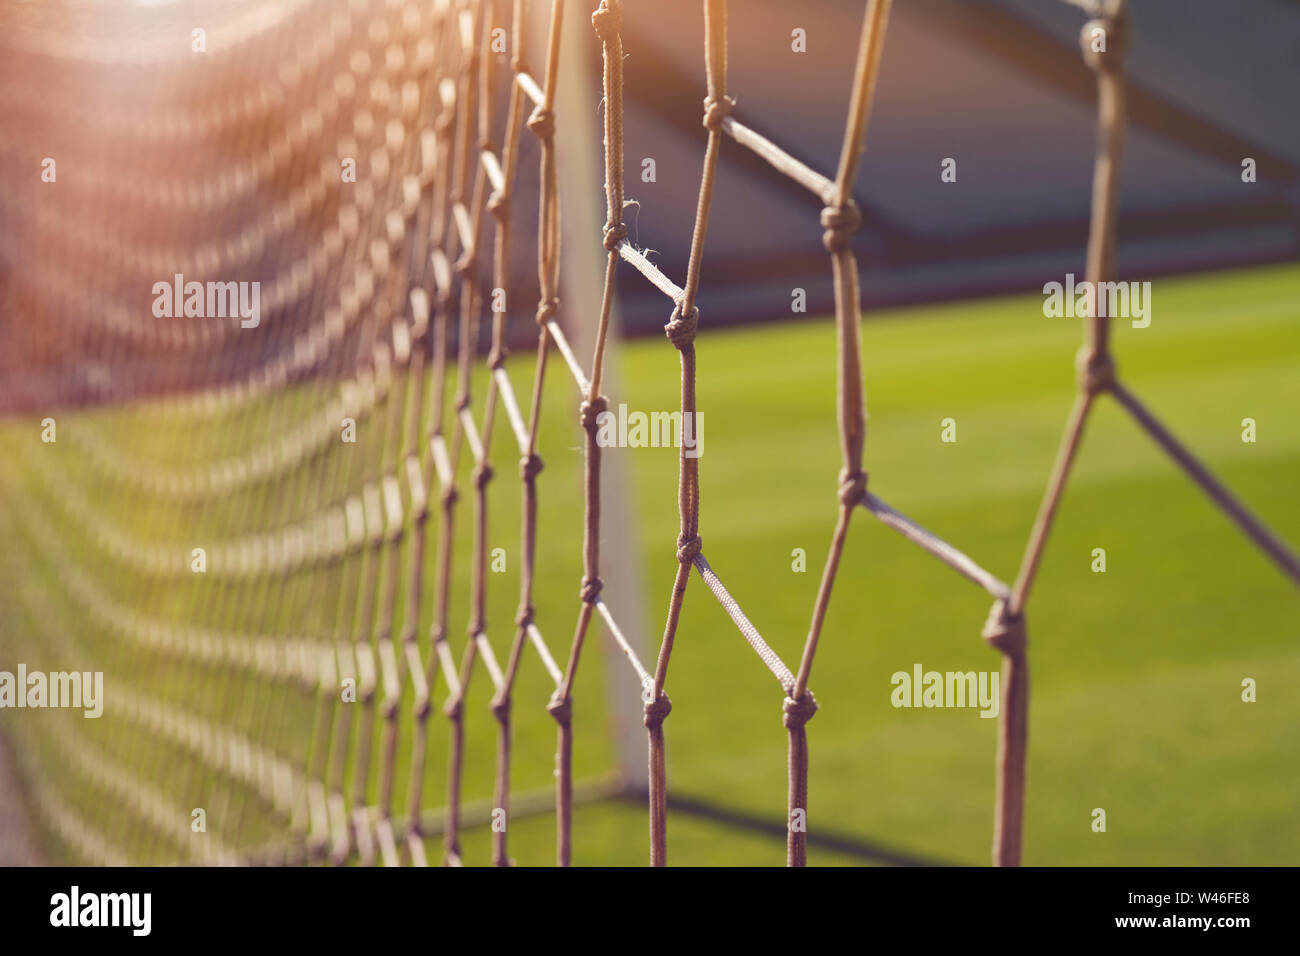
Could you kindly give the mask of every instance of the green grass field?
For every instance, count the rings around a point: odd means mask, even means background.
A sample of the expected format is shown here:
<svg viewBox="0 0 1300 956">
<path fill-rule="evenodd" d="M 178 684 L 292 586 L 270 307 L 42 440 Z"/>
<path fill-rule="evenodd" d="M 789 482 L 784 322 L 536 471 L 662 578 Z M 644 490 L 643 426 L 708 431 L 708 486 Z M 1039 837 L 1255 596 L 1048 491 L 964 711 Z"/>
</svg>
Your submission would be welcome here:
<svg viewBox="0 0 1300 956">
<path fill-rule="evenodd" d="M 1300 595 L 1108 398 L 1094 415 L 1028 610 L 1032 678 L 1025 862 L 1029 864 L 1300 864 L 1300 695 Z M 929 860 L 980 865 L 990 859 L 995 723 L 970 710 L 893 709 L 889 676 L 897 670 L 997 670 L 999 659 L 978 637 L 991 599 L 861 510 L 855 518 L 811 682 L 821 709 L 808 728 L 811 752 L 809 827 Z M 1005 579 L 1014 577 L 1072 398 L 1079 321 L 1043 318 L 1039 295 L 870 313 L 862 335 L 869 418 L 866 463 L 874 492 Z M 833 322 L 820 319 L 715 333 L 705 315 L 697 341 L 700 407 L 706 419 L 700 524 L 706 557 L 770 644 L 792 666 L 797 663 L 837 506 Z M 1149 329 L 1115 328 L 1119 375 L 1248 505 L 1294 546 L 1300 539 L 1300 267 L 1282 267 L 1155 281 Z M 698 578 L 692 578 L 667 685 L 674 709 L 666 725 L 670 791 L 783 824 L 787 764 L 779 688 Z M 550 368 L 543 433 L 537 622 L 559 660 L 566 656 L 579 603 L 581 438 L 572 383 L 558 361 Z M 653 659 L 676 563 L 676 452 L 651 448 L 607 451 L 624 458 L 642 553 Z M 82 730 L 130 766 L 134 733 L 112 717 L 111 680 L 119 679 L 237 725 L 243 718 L 220 693 L 193 694 L 211 675 L 179 673 L 93 637 L 102 653 L 111 711 Z M 508 571 L 490 576 L 489 638 L 504 658 L 518 597 L 519 492 L 512 439 L 502 419 L 495 434 L 490 545 L 508 550 Z M 589 639 L 575 695 L 576 777 L 595 778 L 614 766 L 604 669 L 622 665 L 599 627 Z M 784 840 L 677 812 L 669 817 L 669 864 L 783 864 Z M 575 809 L 575 864 L 644 865 L 648 854 L 645 807 L 606 800 Z M 549 680 L 529 649 L 515 697 L 515 786 L 522 791 L 550 787 L 555 728 L 544 710 Z M 677 354 L 664 339 L 619 344 L 611 356 L 618 387 L 609 400 L 649 412 L 677 405 Z M 60 442 L 25 454 L 54 453 L 83 485 L 91 481 L 74 432 L 83 419 L 139 448 L 143 461 L 184 459 L 184 435 L 156 428 L 144 439 L 133 412 L 100 410 L 60 419 Z M 490 799 L 496 737 L 485 672 L 478 670 L 471 692 L 465 799 Z M 100 499 L 104 516 L 146 538 L 183 542 L 192 513 Z M 521 865 L 553 862 L 554 817 L 544 814 L 510 822 L 511 852 Z M 271 632 L 320 628 L 328 612 L 296 590 L 259 617 Z M 468 612 L 469 494 L 462 495 L 451 625 L 458 656 Z M 181 751 L 142 770 L 183 807 L 204 805 L 202 777 L 168 788 Z M 121 602 L 179 615 L 192 592 L 130 592 L 131 583 L 109 578 Z M 445 783 L 446 721 L 434 718 L 425 805 L 438 806 Z M 86 571 L 101 574 L 105 559 L 54 503 L 48 511 Z M 313 708 L 291 694 L 273 723 L 280 742 L 302 739 Z M 306 510 L 311 476 L 279 486 L 272 511 L 282 522 Z M 37 472 L 15 461 L 0 466 L 11 508 L 23 508 Z M 52 605 L 47 623 L 76 636 L 92 627 L 73 604 Z M 58 594 L 59 570 L 35 556 L 8 573 L 41 575 Z M 465 834 L 466 862 L 489 862 L 487 828 Z M 810 865 L 864 862 L 811 843 Z M 34 422 L 6 422 L 6 442 L 37 442 Z M 525 397 L 532 360 L 520 353 L 511 364 L 516 389 Z M 256 841 L 277 836 L 254 808 L 245 820 Z M 399 754 L 398 805 L 404 804 L 409 733 Z M 311 396 L 285 396 L 278 414 L 302 414 Z M 957 443 L 939 441 L 943 418 L 956 419 Z M 1256 419 L 1258 442 L 1242 442 L 1242 418 Z M 1258 702 L 1240 700 L 1245 677 L 1258 681 Z M 1106 548 L 1107 573 L 1089 570 L 1096 547 Z M 428 632 L 433 560 L 419 626 Z M 808 572 L 791 571 L 794 548 L 808 552 Z M 1107 832 L 1092 833 L 1092 810 L 1106 810 Z M 90 813 L 99 799 L 90 791 L 74 798 Z M 222 832 L 222 812 L 209 810 L 210 828 Z"/>
</svg>

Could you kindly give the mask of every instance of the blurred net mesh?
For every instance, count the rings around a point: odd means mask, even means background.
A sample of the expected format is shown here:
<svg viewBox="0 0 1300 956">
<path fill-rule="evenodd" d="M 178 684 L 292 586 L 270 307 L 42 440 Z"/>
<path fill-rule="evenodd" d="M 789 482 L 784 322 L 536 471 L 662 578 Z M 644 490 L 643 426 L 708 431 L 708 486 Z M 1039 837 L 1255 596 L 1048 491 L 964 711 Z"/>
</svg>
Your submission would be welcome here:
<svg viewBox="0 0 1300 956">
<path fill-rule="evenodd" d="M 552 3 L 539 70 L 530 65 L 527 2 L 192 4 L 182 15 L 153 9 L 128 23 L 96 4 L 65 8 L 66 21 L 14 7 L 0 101 L 11 136 L 0 154 L 8 181 L 26 183 L 55 156 L 64 177 L 0 194 L 5 325 L 21 314 L 23 347 L 3 356 L 3 403 L 23 435 L 0 471 L 4 500 L 4 655 L 32 670 L 106 673 L 106 721 L 58 710 L 23 724 L 14 751 L 42 822 L 73 858 L 91 862 L 422 864 L 462 860 L 467 686 L 487 679 L 498 734 L 491 810 L 510 814 L 514 697 L 522 667 L 539 667 L 554 689 L 544 706 L 556 724 L 557 862 L 572 862 L 574 691 L 585 639 L 595 616 L 641 680 L 649 756 L 650 863 L 667 862 L 666 689 L 674 639 L 693 567 L 780 684 L 789 743 L 788 864 L 806 863 L 810 675 L 851 517 L 860 506 L 988 591 L 996 599 L 981 636 L 1003 655 L 993 861 L 1020 862 L 1028 693 L 1024 607 L 1093 400 L 1108 391 L 1290 576 L 1300 582 L 1300 563 L 1208 473 L 1116 378 L 1104 313 L 1087 318 L 1077 401 L 1015 585 L 1010 586 L 870 493 L 862 462 L 865 420 L 853 234 L 861 221 L 852 195 L 883 45 L 890 0 L 867 2 L 842 150 L 833 178 L 813 170 L 730 114 L 724 0 L 705 0 L 706 148 L 687 274 L 679 287 L 628 241 L 623 211 L 621 0 L 602 0 L 591 19 L 603 52 L 606 264 L 601 302 L 560 301 L 556 91 L 564 3 Z M 696 302 L 718 157 L 725 138 L 752 151 L 818 198 L 836 295 L 840 505 L 803 652 L 793 670 L 766 643 L 702 553 L 697 457 L 680 454 L 678 565 L 657 660 L 643 665 L 601 594 L 601 447 L 596 438 L 616 269 L 626 261 L 672 301 L 665 335 L 680 353 L 682 421 L 695 413 Z M 584 443 L 582 577 L 571 639 L 566 619 L 539 621 L 534 599 L 543 382 L 553 353 L 577 386 Z M 1087 277 L 1097 283 L 1112 275 L 1115 192 L 1123 119 L 1124 4 L 1090 3 L 1083 53 L 1099 80 L 1099 140 Z M 486 621 L 492 438 L 499 417 L 517 448 L 521 487 L 520 600 L 512 628 Z M 207 314 L 149 315 L 149 302 L 180 278 L 260 283 L 260 316 Z M 459 640 L 449 619 L 459 521 L 470 523 L 468 628 Z M 522 228 L 518 166 L 524 132 L 537 141 L 536 230 Z M 527 239 L 538 258 L 529 306 L 519 306 L 510 252 Z M 532 386 L 520 400 L 509 346 L 534 338 Z M 427 788 L 431 733 L 448 735 L 441 794 Z M 581 322 L 594 331 L 589 372 L 564 335 Z M 507 828 L 493 827 L 491 863 L 508 865 Z M 197 10 L 213 18 L 201 38 L 191 33 Z M 511 37 L 511 59 L 496 56 L 499 30 Z M 54 110 L 70 121 L 48 131 L 40 118 Z M 1087 45 L 1096 29 L 1110 38 L 1104 54 Z M 195 833 L 194 808 L 205 807 L 206 832 Z"/>
</svg>

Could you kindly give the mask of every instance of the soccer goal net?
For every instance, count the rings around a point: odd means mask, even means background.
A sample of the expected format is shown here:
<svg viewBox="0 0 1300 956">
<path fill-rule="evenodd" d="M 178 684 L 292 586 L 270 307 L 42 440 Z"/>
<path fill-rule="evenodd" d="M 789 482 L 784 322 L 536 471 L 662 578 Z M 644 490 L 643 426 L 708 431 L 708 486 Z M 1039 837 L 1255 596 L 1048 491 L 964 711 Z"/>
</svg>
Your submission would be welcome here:
<svg viewBox="0 0 1300 956">
<path fill-rule="evenodd" d="M 1019 568 L 1009 583 L 882 500 L 868 485 L 854 190 L 887 34 L 891 0 L 866 0 L 854 64 L 826 68 L 825 81 L 851 88 L 840 151 L 819 170 L 792 156 L 760 107 L 738 111 L 727 73 L 727 0 L 704 0 L 702 172 L 685 275 L 669 276 L 628 238 L 624 173 L 624 59 L 638 39 L 622 25 L 623 0 L 601 0 L 589 17 L 602 64 L 600 116 L 564 115 L 556 91 L 573 3 L 492 0 L 229 3 L 199 26 L 190 11 L 143 8 L 117 24 L 131 42 L 104 42 L 106 27 L 28 11 L 15 23 L 0 101 L 16 120 L 5 163 L 42 181 L 1 198 L 12 286 L 7 301 L 25 309 L 27 367 L 7 367 L 2 384 L 12 440 L 3 465 L 5 661 L 23 662 L 8 678 L 6 706 L 62 708 L 22 725 L 12 749 L 42 826 L 70 859 L 101 862 L 464 864 L 467 826 L 492 826 L 491 863 L 510 865 L 507 822 L 522 806 L 512 782 L 520 710 L 553 721 L 556 862 L 572 864 L 574 802 L 602 788 L 574 771 L 587 642 L 609 641 L 642 690 L 635 705 L 645 727 L 650 864 L 669 862 L 666 750 L 672 721 L 709 721 L 708 713 L 670 714 L 678 628 L 690 594 L 716 599 L 780 687 L 771 700 L 788 736 L 787 863 L 806 864 L 814 666 L 852 518 L 869 514 L 988 593 L 993 605 L 979 635 L 1002 655 L 992 861 L 1021 862 L 1029 704 L 1027 603 L 1091 410 L 1113 399 L 1284 573 L 1300 584 L 1300 561 L 1163 426 L 1118 374 L 1104 297 L 1085 315 L 1076 398 Z M 719 155 L 744 149 L 808 192 L 810 216 L 819 216 L 835 301 L 837 407 L 824 436 L 840 446 L 833 526 L 799 659 L 778 656 L 708 559 L 698 456 L 682 441 L 676 494 L 680 525 L 646 552 L 676 566 L 657 649 L 639 649 L 621 609 L 602 589 L 602 573 L 624 557 L 602 531 L 602 441 L 617 273 L 631 270 L 664 295 L 666 344 L 680 360 L 680 424 L 687 435 L 698 413 L 696 356 L 709 327 L 698 306 Z M 1075 1 L 1088 12 L 1080 49 L 1097 82 L 1097 142 L 1086 278 L 1095 287 L 1112 279 L 1129 25 L 1124 0 Z M 557 147 L 568 136 L 603 140 L 604 223 L 593 221 L 586 241 L 603 251 L 598 298 L 562 286 L 561 214 L 579 200 L 564 193 Z M 581 523 L 560 542 L 539 540 L 548 482 L 539 448 L 546 402 L 557 393 L 582 430 Z M 494 561 L 508 521 L 519 588 L 514 621 L 488 620 Z M 581 576 L 559 600 L 536 593 L 543 554 L 580 552 Z M 493 734 L 468 734 L 472 683 L 485 687 Z M 77 138 L 53 143 L 39 135 L 45 112 L 67 116 Z M 465 793 L 469 758 L 491 768 L 491 793 Z M 535 278 L 513 274 L 518 249 L 536 253 Z M 113 95 L 86 99 L 86 82 L 114 83 Z"/>
</svg>

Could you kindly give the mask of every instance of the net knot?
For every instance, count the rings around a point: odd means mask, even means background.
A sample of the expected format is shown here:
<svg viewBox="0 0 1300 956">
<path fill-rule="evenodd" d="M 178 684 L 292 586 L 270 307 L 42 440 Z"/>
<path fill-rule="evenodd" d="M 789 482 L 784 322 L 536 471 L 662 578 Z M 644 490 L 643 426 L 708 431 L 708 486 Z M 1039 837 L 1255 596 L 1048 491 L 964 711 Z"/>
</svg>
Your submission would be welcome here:
<svg viewBox="0 0 1300 956">
<path fill-rule="evenodd" d="M 507 349 L 494 346 L 490 351 L 487 360 L 487 364 L 488 368 L 494 371 L 502 368 L 506 365 Z"/>
<path fill-rule="evenodd" d="M 534 453 L 520 459 L 520 470 L 521 478 L 525 481 L 529 481 L 533 479 L 542 471 L 544 466 L 541 457 Z"/>
<path fill-rule="evenodd" d="M 454 402 L 454 407 L 457 413 L 462 412 L 470 406 L 471 402 L 471 398 L 467 392 L 461 391 L 456 394 Z"/>
<path fill-rule="evenodd" d="M 1082 29 L 1080 39 L 1085 65 L 1100 74 L 1121 72 L 1129 40 L 1128 20 L 1127 15 L 1105 16 L 1088 21 Z M 1099 50 L 1095 48 L 1099 39 L 1105 49 Z"/>
<path fill-rule="evenodd" d="M 432 700 L 428 692 L 417 694 L 413 707 L 413 712 L 416 720 L 422 722 L 428 718 L 432 710 Z"/>
<path fill-rule="evenodd" d="M 621 8 L 617 5 L 610 6 L 607 0 L 602 0 L 601 6 L 591 14 L 591 20 L 593 27 L 603 43 L 608 44 L 617 39 L 619 30 L 621 26 Z"/>
<path fill-rule="evenodd" d="M 491 703 L 490 708 L 493 715 L 499 722 L 504 723 L 509 719 L 511 708 L 511 701 L 509 697 L 494 697 Z"/>
<path fill-rule="evenodd" d="M 603 582 L 598 576 L 592 577 L 584 578 L 580 592 L 580 600 L 586 604 L 594 604 L 602 590 L 603 586 Z"/>
<path fill-rule="evenodd" d="M 445 511 L 450 511 L 458 499 L 459 495 L 458 490 L 453 486 L 450 485 L 442 491 L 441 500 Z"/>
<path fill-rule="evenodd" d="M 682 564 L 690 564 L 701 553 L 702 541 L 699 535 L 687 539 L 682 535 L 678 536 L 677 560 Z"/>
<path fill-rule="evenodd" d="M 628 232 L 626 224 L 621 221 L 614 223 L 606 223 L 603 229 L 603 244 L 605 249 L 610 252 L 614 252 L 620 242 L 626 239 Z"/>
<path fill-rule="evenodd" d="M 704 109 L 703 126 L 711 132 L 715 132 L 721 129 L 722 122 L 735 106 L 735 99 L 725 95 L 719 99 L 712 97 L 706 97 L 704 101 Z"/>
<path fill-rule="evenodd" d="M 469 277 L 474 270 L 477 264 L 474 256 L 469 249 L 462 256 L 457 259 L 453 266 L 454 272 L 462 278 Z"/>
<path fill-rule="evenodd" d="M 1090 346 L 1084 345 L 1077 354 L 1076 363 L 1079 387 L 1091 396 L 1113 388 L 1116 378 L 1116 371 L 1113 359 L 1108 352 L 1094 352 Z"/>
<path fill-rule="evenodd" d="M 787 696 L 783 702 L 783 724 L 788 729 L 795 729 L 802 728 L 813 716 L 819 709 L 811 690 L 806 690 L 803 696 L 797 699 Z"/>
<path fill-rule="evenodd" d="M 536 321 L 539 326 L 543 326 L 557 314 L 559 306 L 559 299 L 554 297 L 549 299 L 544 299 L 539 302 L 536 314 Z"/>
<path fill-rule="evenodd" d="M 862 501 L 865 495 L 868 482 L 868 475 L 866 471 L 860 469 L 851 475 L 842 469 L 839 476 L 839 499 L 842 505 L 849 508 L 854 507 Z"/>
<path fill-rule="evenodd" d="M 531 604 L 524 604 L 520 608 L 516 615 L 515 622 L 518 628 L 526 628 L 534 622 L 535 607 Z"/>
<path fill-rule="evenodd" d="M 490 195 L 487 201 L 487 210 L 499 221 L 504 220 L 508 214 L 510 203 L 509 195 L 495 189 Z"/>
<path fill-rule="evenodd" d="M 571 698 L 558 696 L 558 692 L 550 698 L 546 708 L 547 712 L 561 725 L 566 727 L 570 725 L 572 710 L 572 703 Z"/>
<path fill-rule="evenodd" d="M 446 701 L 443 708 L 444 715 L 453 722 L 457 722 L 462 718 L 464 700 L 462 695 L 458 694 Z"/>
<path fill-rule="evenodd" d="M 693 344 L 698 323 L 699 308 L 693 305 L 689 315 L 683 316 L 681 310 L 681 303 L 676 303 L 669 321 L 664 328 L 667 337 L 677 349 L 681 350 Z"/>
<path fill-rule="evenodd" d="M 598 426 L 598 417 L 608 410 L 608 399 L 603 395 L 598 395 L 595 399 L 582 401 L 579 411 L 579 421 L 584 430 L 590 433 L 594 433 Z"/>
<path fill-rule="evenodd" d="M 539 105 L 532 110 L 525 125 L 535 136 L 544 141 L 552 139 L 555 131 L 555 118 L 554 111 Z"/>
<path fill-rule="evenodd" d="M 483 490 L 490 482 L 494 476 L 494 472 L 490 464 L 483 462 L 476 467 L 473 472 L 473 478 L 476 489 Z"/>
<path fill-rule="evenodd" d="M 854 200 L 850 199 L 841 205 L 829 205 L 823 208 L 820 215 L 820 222 L 824 229 L 823 244 L 829 253 L 835 253 L 849 247 L 853 235 L 861 225 L 861 214 Z"/>
<path fill-rule="evenodd" d="M 1027 643 L 1026 629 L 1023 615 L 1011 615 L 1004 599 L 999 599 L 992 607 L 981 632 L 981 637 L 992 647 L 1007 656 L 1023 656 Z"/>
<path fill-rule="evenodd" d="M 643 723 L 648 730 L 656 730 L 660 728 L 672 709 L 671 703 L 666 693 L 660 692 L 657 698 L 644 704 L 644 714 Z"/>
</svg>

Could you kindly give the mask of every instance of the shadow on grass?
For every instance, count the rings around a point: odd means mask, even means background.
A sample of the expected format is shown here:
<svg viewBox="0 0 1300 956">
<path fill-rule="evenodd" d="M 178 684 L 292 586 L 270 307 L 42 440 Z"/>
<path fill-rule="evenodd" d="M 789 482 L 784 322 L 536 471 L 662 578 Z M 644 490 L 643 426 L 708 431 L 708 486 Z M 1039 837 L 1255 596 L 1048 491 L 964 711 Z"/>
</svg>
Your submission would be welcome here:
<svg viewBox="0 0 1300 956">
<path fill-rule="evenodd" d="M 941 860 L 913 855 L 908 852 L 846 834 L 820 829 L 815 832 L 809 832 L 807 838 L 808 845 L 851 856 L 876 865 L 921 867 L 956 865 Z M 768 819 L 708 800 L 680 794 L 669 794 L 667 803 L 669 812 L 687 815 L 724 826 L 785 840 L 787 830 L 783 821 Z M 626 790 L 613 797 L 617 801 L 642 806 L 647 802 L 647 793 Z"/>
</svg>

